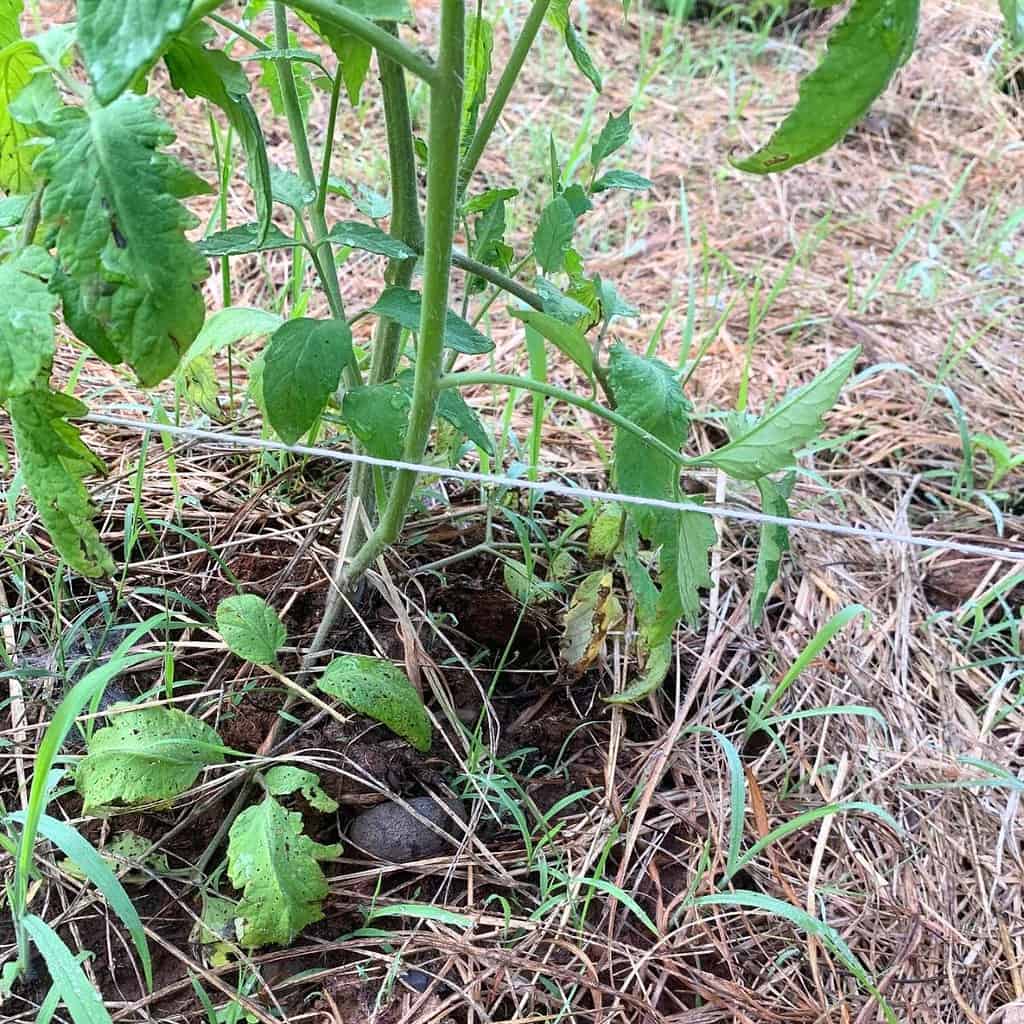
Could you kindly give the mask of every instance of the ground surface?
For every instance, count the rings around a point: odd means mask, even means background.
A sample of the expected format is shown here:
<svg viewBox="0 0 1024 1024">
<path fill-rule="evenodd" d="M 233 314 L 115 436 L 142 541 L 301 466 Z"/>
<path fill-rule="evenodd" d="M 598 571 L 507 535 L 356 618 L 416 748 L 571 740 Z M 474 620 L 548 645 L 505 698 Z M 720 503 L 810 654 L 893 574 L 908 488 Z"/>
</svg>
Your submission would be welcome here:
<svg viewBox="0 0 1024 1024">
<path fill-rule="evenodd" d="M 881 1020 L 878 1005 L 821 942 L 785 917 L 758 909 L 692 905 L 720 880 L 731 823 L 730 784 L 739 782 L 711 728 L 738 748 L 746 787 L 743 845 L 827 802 L 862 801 L 887 810 L 899 829 L 866 812 L 814 820 L 769 846 L 731 884 L 813 913 L 840 932 L 903 1022 L 1014 1022 L 1024 1005 L 1024 920 L 1018 794 L 1024 777 L 1020 565 L 798 531 L 761 628 L 748 625 L 756 529 L 724 522 L 701 627 L 679 632 L 677 673 L 642 707 L 614 711 L 599 699 L 633 676 L 627 634 L 613 635 L 599 666 L 577 679 L 560 670 L 557 648 L 564 599 L 526 612 L 507 591 L 494 554 L 417 572 L 480 541 L 489 506 L 497 543 L 517 541 L 500 495 L 438 483 L 332 646 L 396 658 L 426 694 L 439 736 L 424 757 L 362 720 L 339 721 L 302 712 L 281 752 L 319 770 L 342 810 L 306 820 L 320 841 L 334 841 L 357 812 L 389 793 L 407 797 L 446 787 L 472 799 L 471 837 L 438 858 L 383 868 L 351 850 L 331 865 L 326 917 L 292 945 L 220 967 L 190 938 L 201 895 L 190 871 L 233 801 L 222 770 L 204 775 L 198 795 L 165 811 L 80 825 L 97 845 L 127 828 L 160 842 L 171 871 L 134 888 L 158 966 L 154 993 L 143 992 L 119 923 L 48 853 L 31 904 L 76 948 L 96 953 L 88 968 L 119 1022 L 208 1020 L 192 980 L 219 1006 L 240 991 L 252 1019 L 328 1022 L 549 1021 L 809 1022 Z M 624 26 L 619 3 L 592 0 L 582 18 L 607 87 L 594 99 L 549 34 L 498 130 L 504 145 L 482 165 L 487 184 L 534 187 L 542 205 L 549 129 L 563 151 L 631 102 L 637 129 L 628 164 L 656 182 L 649 196 L 603 201 L 589 222 L 585 257 L 642 312 L 615 335 L 641 349 L 668 310 L 658 353 L 673 365 L 708 347 L 687 389 L 698 411 L 734 406 L 749 344 L 752 409 L 806 380 L 854 344 L 863 345 L 860 376 L 828 421 L 830 442 L 806 458 L 792 507 L 803 518 L 967 540 L 991 539 L 1024 554 L 1024 476 L 992 482 L 992 462 L 967 440 L 986 433 L 1024 451 L 1024 108 L 992 87 L 998 26 L 994 5 L 926 3 L 919 50 L 868 120 L 831 154 L 781 177 L 754 180 L 730 169 L 726 156 L 762 141 L 784 111 L 821 35 L 755 34 L 699 24 L 677 27 L 642 9 Z M 55 646 L 112 613 L 119 623 L 147 617 L 179 594 L 208 612 L 239 583 L 282 608 L 294 646 L 308 642 L 322 608 L 344 480 L 337 467 L 222 451 L 197 442 L 142 448 L 136 434 L 91 427 L 86 436 L 112 466 L 98 490 L 107 541 L 125 557 L 125 576 L 113 590 L 53 579 L 56 562 L 29 505 L 10 488 L 1 535 L 9 698 L 2 707 L 3 804 L 20 805 L 36 738 L 64 688 L 64 673 L 40 674 Z M 209 630 L 196 627 L 175 647 L 176 700 L 218 726 L 229 746 L 255 753 L 265 741 L 282 700 L 276 681 L 230 657 Z M 580 485 L 606 486 L 605 430 L 587 417 L 558 407 L 548 412 L 542 465 Z M 869 611 L 839 634 L 787 692 L 774 739 L 747 730 L 754 687 L 776 682 L 829 616 L 854 603 Z M 334 161 L 337 174 L 383 188 L 382 124 L 372 88 L 361 120 L 346 114 Z M 288 262 L 275 256 L 234 262 L 231 302 L 279 308 L 288 298 Z M 155 399 L 90 359 L 76 389 L 96 410 L 150 416 Z M 214 177 L 207 119 L 200 106 L 167 99 L 181 154 L 198 172 Z M 472 928 L 394 916 L 385 937 L 359 933 L 368 903 L 430 903 L 474 917 Z M 481 392 L 475 403 L 505 435 L 504 463 L 523 460 L 533 407 Z M 372 304 L 379 287 L 376 258 L 353 255 L 341 282 L 349 310 Z M 518 324 L 496 311 L 488 324 L 499 370 L 526 366 Z M 509 504 L 550 538 L 580 509 L 551 499 L 532 505 Z M 46 986 L 40 978 L 3 1008 L 4 1020 L 33 1021 Z M 153 667 L 123 681 L 126 694 L 163 693 L 163 650 L 155 644 Z M 122 549 L 142 458 L 141 506 L 150 523 L 131 552 Z M 230 198 L 232 221 L 247 220 L 249 193 L 239 175 Z M 268 131 L 272 160 L 294 162 L 281 123 Z M 710 477 L 693 486 L 739 503 L 750 497 Z M 694 426 L 693 451 L 717 444 L 721 433 L 707 421 Z M 229 369 L 240 391 L 251 349 L 241 348 Z M 227 419 L 229 365 L 218 362 L 218 398 Z M 52 811 L 75 820 L 81 804 L 67 792 Z M 420 4 L 418 33 L 430 41 L 433 5 Z M 71 374 L 76 353 L 66 349 L 56 376 Z M 552 367 L 559 384 L 577 384 L 569 367 Z M 326 104 L 316 95 L 310 120 L 323 125 Z M 182 395 L 183 422 L 204 416 Z M 60 5 L 43 6 L 43 20 L 67 17 Z M 211 308 L 222 302 L 219 279 L 210 279 Z M 525 831 L 501 808 L 523 807 Z"/>
</svg>

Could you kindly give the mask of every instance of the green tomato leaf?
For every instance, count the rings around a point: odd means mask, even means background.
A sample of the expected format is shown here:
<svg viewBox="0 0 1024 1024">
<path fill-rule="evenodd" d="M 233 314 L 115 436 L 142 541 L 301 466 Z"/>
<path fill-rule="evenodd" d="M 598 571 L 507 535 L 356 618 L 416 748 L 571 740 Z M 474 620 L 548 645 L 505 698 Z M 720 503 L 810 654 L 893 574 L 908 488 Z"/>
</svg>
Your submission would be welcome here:
<svg viewBox="0 0 1024 1024">
<path fill-rule="evenodd" d="M 503 268 L 507 263 L 503 257 L 506 223 L 505 200 L 499 199 L 488 207 L 484 213 L 475 220 L 472 256 L 486 264 Z"/>
<path fill-rule="evenodd" d="M 552 0 L 546 18 L 562 35 L 567 48 L 577 67 L 591 83 L 596 91 L 600 93 L 602 89 L 602 78 L 584 42 L 580 37 L 571 21 L 569 8 L 572 0 Z"/>
<path fill-rule="evenodd" d="M 653 616 L 640 623 L 650 650 L 667 640 L 681 615 L 691 622 L 700 616 L 699 588 L 709 586 L 708 554 L 716 539 L 713 521 L 705 514 L 636 507 L 627 509 L 627 514 L 636 524 L 640 533 L 659 550 L 660 591 Z M 681 449 L 688 427 L 687 403 L 671 369 L 660 360 L 638 357 L 619 344 L 610 351 L 609 382 L 619 412 L 673 448 Z M 620 430 L 616 432 L 614 471 L 618 488 L 627 493 L 678 501 L 678 469 L 670 459 L 649 449 L 641 440 Z"/>
<path fill-rule="evenodd" d="M 36 255 L 42 255 L 46 263 L 53 263 L 45 251 L 32 248 L 6 263 L 0 264 L 0 293 L 6 297 L 6 305 L 0 312 L 0 403 L 15 395 L 24 393 L 32 389 L 42 374 L 48 373 L 54 352 L 54 313 L 58 299 L 50 293 L 47 282 L 32 272 L 37 268 L 31 264 Z"/>
<path fill-rule="evenodd" d="M 437 415 L 449 423 L 472 442 L 489 455 L 493 456 L 494 450 L 490 439 L 479 417 L 475 411 L 455 389 L 448 388 L 442 391 L 438 398 Z"/>
<path fill-rule="evenodd" d="M 389 661 L 364 655 L 346 655 L 331 661 L 318 683 L 319 688 L 352 709 L 381 723 L 423 753 L 429 751 L 432 740 L 432 729 L 420 695 L 403 671 Z"/>
<path fill-rule="evenodd" d="M 269 162 L 264 137 L 256 114 L 246 95 L 249 89 L 249 82 L 241 66 L 221 51 L 208 49 L 192 39 L 179 36 L 170 47 L 164 57 L 173 86 L 191 97 L 202 97 L 213 103 L 223 111 L 241 141 L 246 154 L 247 178 L 254 192 L 259 228 L 258 239 L 262 242 L 271 227 L 272 197 Z"/>
<path fill-rule="evenodd" d="M 631 119 L 631 107 L 627 107 L 622 114 L 609 116 L 597 140 L 593 145 L 591 151 L 591 164 L 595 172 L 604 160 L 624 146 L 628 141 L 632 130 Z"/>
<path fill-rule="evenodd" d="M 127 94 L 107 106 L 89 111 L 67 108 L 54 130 L 54 142 L 38 157 L 35 168 L 49 180 L 42 203 L 43 219 L 55 227 L 61 274 L 57 283 L 65 303 L 65 314 L 72 328 L 105 359 L 113 354 L 133 367 L 144 385 L 156 384 L 170 374 L 202 326 L 206 308 L 198 285 L 207 275 L 206 261 L 184 234 L 197 221 L 169 191 L 173 161 L 158 150 L 173 139 L 173 133 L 154 115 L 156 100 Z"/>
<path fill-rule="evenodd" d="M 288 207 L 301 216 L 304 215 L 305 209 L 315 201 L 316 195 L 315 189 L 306 185 L 298 175 L 287 169 L 274 164 L 270 170 L 270 177 L 273 200 Z"/>
<path fill-rule="evenodd" d="M 326 846 L 315 842 L 303 833 L 302 815 L 287 810 L 270 795 L 262 801 L 242 811 L 230 828 L 227 857 L 229 879 L 234 887 L 244 891 L 235 913 L 240 920 L 239 941 L 243 946 L 288 945 L 306 925 L 323 919 L 322 904 L 328 892 L 327 881 L 318 862 L 338 857 L 342 849 L 337 845 Z"/>
<path fill-rule="evenodd" d="M 307 123 L 310 103 L 313 95 L 311 66 L 303 59 L 295 59 L 290 54 L 302 52 L 298 45 L 298 38 L 294 33 L 288 32 L 289 46 L 284 50 L 276 50 L 277 59 L 262 61 L 262 69 L 259 84 L 269 96 L 273 113 L 279 117 L 286 116 L 285 102 L 279 74 L 279 60 L 287 63 L 291 69 L 295 92 L 303 123 Z M 267 40 L 273 50 L 277 37 Z"/>
<path fill-rule="evenodd" d="M 338 386 L 344 366 L 353 359 L 351 330 L 345 320 L 319 320 L 307 318 L 298 318 L 284 323 L 272 336 L 265 354 L 263 393 L 266 410 L 272 426 L 286 443 L 294 443 L 313 426 Z"/>
<path fill-rule="evenodd" d="M 213 314 L 205 323 L 203 328 L 179 365 L 177 376 L 179 380 L 192 363 L 204 357 L 211 356 L 225 347 L 247 337 L 271 335 L 283 322 L 281 316 L 257 308 L 241 307 L 228 307 Z"/>
<path fill-rule="evenodd" d="M 14 41 L 21 38 L 20 23 L 20 18 L 23 12 L 24 0 L 0 0 L 0 49 Z"/>
<path fill-rule="evenodd" d="M 268 793 L 273 796 L 289 795 L 298 791 L 313 809 L 332 814 L 340 805 L 322 789 L 319 776 L 315 773 L 292 765 L 276 765 L 266 773 L 265 782 Z"/>
<path fill-rule="evenodd" d="M 233 256 L 281 248 L 293 248 L 301 246 L 301 242 L 284 234 L 280 229 L 273 225 L 265 233 L 258 221 L 213 233 L 198 243 L 199 250 L 207 257 Z"/>
<path fill-rule="evenodd" d="M 674 449 L 679 450 L 684 442 L 688 427 L 687 404 L 672 369 L 658 359 L 638 357 L 621 344 L 611 348 L 608 371 L 609 382 L 618 412 Z M 618 488 L 626 493 L 670 500 L 676 495 L 677 466 L 665 456 L 651 449 L 640 439 L 623 431 L 616 431 L 614 469 Z M 628 513 L 636 519 L 643 534 L 649 537 L 658 513 L 652 509 L 633 507 Z"/>
<path fill-rule="evenodd" d="M 77 0 L 77 33 L 79 45 L 97 97 L 101 103 L 108 104 L 120 95 L 136 75 L 158 57 L 172 37 L 183 28 L 191 6 L 190 0 Z"/>
<path fill-rule="evenodd" d="M 336 23 L 323 19 L 319 19 L 305 12 L 296 11 L 299 17 L 327 42 L 338 59 L 343 80 L 350 103 L 355 106 L 359 103 L 363 85 L 369 71 L 373 51 L 371 46 Z M 403 0 L 401 3 L 392 5 L 393 10 L 403 9 L 404 15 L 389 20 L 401 21 L 406 19 L 410 12 Z M 381 17 L 375 13 L 372 17 Z M 387 5 L 373 5 L 378 7 Z"/>
<path fill-rule="evenodd" d="M 623 508 L 615 505 L 605 505 L 594 519 L 590 527 L 588 538 L 587 553 L 589 558 L 605 560 L 611 557 L 619 546 L 622 530 Z"/>
<path fill-rule="evenodd" d="M 9 192 L 26 192 L 32 187 L 32 161 L 39 148 L 24 145 L 33 134 L 30 127 L 15 118 L 12 106 L 33 77 L 32 71 L 43 64 L 35 45 L 15 37 L 0 49 L 0 188 Z"/>
<path fill-rule="evenodd" d="M 599 193 L 614 189 L 638 191 L 646 190 L 653 187 L 653 181 L 637 173 L 626 170 L 613 170 L 607 172 L 595 181 L 592 187 L 592 193 Z"/>
<path fill-rule="evenodd" d="M 89 741 L 85 758 L 79 763 L 76 773 L 76 785 L 83 798 L 85 815 L 169 800 L 191 788 L 204 766 L 222 763 L 224 749 L 217 733 L 203 721 L 176 709 L 165 707 L 150 707 L 114 715 L 112 724 L 95 732 Z"/>
<path fill-rule="evenodd" d="M 797 104 L 766 145 L 750 156 L 732 163 L 740 170 L 762 174 L 778 172 L 800 164 L 824 152 L 843 138 L 845 134 L 866 112 L 910 54 L 916 37 L 920 0 L 855 0 L 849 12 L 830 35 L 824 57 L 816 69 L 801 82 Z"/>
<path fill-rule="evenodd" d="M 491 188 L 467 200 L 463 206 L 463 210 L 466 215 L 484 212 L 498 202 L 506 201 L 515 197 L 519 194 L 519 190 L 512 188 Z"/>
<path fill-rule="evenodd" d="M 386 317 L 414 332 L 419 332 L 422 300 L 419 292 L 396 286 L 388 286 L 369 312 Z M 463 354 L 486 354 L 494 350 L 493 342 L 452 311 L 447 310 L 445 346 Z"/>
<path fill-rule="evenodd" d="M 670 640 L 666 640 L 656 646 L 648 653 L 642 674 L 629 686 L 620 692 L 604 698 L 605 702 L 614 705 L 626 705 L 640 702 L 656 691 L 664 681 L 672 665 L 673 657 L 673 647 Z"/>
<path fill-rule="evenodd" d="M 760 530 L 759 544 L 751 602 L 751 624 L 757 626 L 762 620 L 765 601 L 778 576 L 782 557 L 790 549 L 788 527 L 770 523 L 762 523 Z M 788 499 L 795 481 L 795 474 L 788 474 L 786 478 L 777 484 L 768 477 L 762 477 L 757 482 L 763 512 L 774 516 L 789 517 Z"/>
<path fill-rule="evenodd" d="M 383 21 L 408 22 L 412 20 L 412 13 L 408 0 L 336 0 L 340 5 L 367 19 Z"/>
<path fill-rule="evenodd" d="M 408 391 L 398 383 L 391 383 L 357 387 L 345 391 L 342 404 L 342 417 L 353 434 L 361 441 L 368 452 L 374 457 L 395 460 L 402 458 L 412 400 Z"/>
<path fill-rule="evenodd" d="M 571 244 L 575 230 L 576 218 L 572 208 L 564 197 L 559 196 L 547 204 L 539 221 L 533 237 L 533 252 L 538 263 L 545 273 L 556 273 L 562 269 L 566 254 Z"/>
<path fill-rule="evenodd" d="M 217 628 L 230 651 L 245 660 L 260 665 L 276 664 L 278 651 L 287 640 L 287 631 L 276 612 L 266 601 L 256 595 L 235 595 L 220 601 L 216 611 Z"/>
<path fill-rule="evenodd" d="M 699 619 L 701 607 L 699 590 L 710 588 L 709 555 L 718 538 L 712 518 L 705 513 L 690 511 L 677 513 L 659 513 L 652 541 L 660 545 L 659 564 L 662 587 L 653 624 L 644 631 L 649 648 L 654 649 L 671 635 L 680 617 L 693 624 Z"/>
<path fill-rule="evenodd" d="M 4 229 L 14 227 L 21 223 L 32 197 L 27 195 L 11 195 L 0 200 L 0 228 Z"/>
<path fill-rule="evenodd" d="M 89 577 L 114 573 L 114 563 L 92 522 L 96 512 L 82 480 L 91 473 L 105 473 L 106 466 L 82 441 L 76 427 L 67 422 L 68 418 L 84 416 L 88 410 L 82 403 L 64 394 L 38 388 L 8 399 L 8 408 L 24 477 L 44 525 L 59 553 L 73 570 Z"/>
<path fill-rule="evenodd" d="M 578 326 L 579 321 L 590 316 L 591 310 L 584 304 L 566 295 L 547 279 L 539 276 L 534 282 L 534 288 L 543 303 L 543 311 L 556 319 L 565 323 Z"/>
<path fill-rule="evenodd" d="M 491 70 L 494 36 L 493 27 L 487 19 L 475 13 L 467 15 L 465 28 L 466 50 L 461 134 L 463 150 L 467 149 L 475 132 L 479 110 L 486 98 L 488 78 Z"/>
<path fill-rule="evenodd" d="M 533 328 L 586 373 L 589 380 L 593 382 L 593 349 L 586 337 L 579 329 L 551 315 L 534 310 L 518 309 L 510 309 L 511 315 Z"/>
<path fill-rule="evenodd" d="M 327 236 L 328 240 L 335 244 L 342 245 L 396 259 L 407 259 L 416 257 L 418 253 L 403 242 L 386 233 L 375 225 L 354 221 L 344 221 L 333 225 Z"/>
<path fill-rule="evenodd" d="M 809 383 L 787 395 L 776 407 L 759 418 L 748 422 L 744 430 L 728 444 L 702 457 L 699 461 L 712 464 L 735 479 L 753 481 L 765 475 L 785 468 L 792 464 L 796 451 L 821 434 L 824 428 L 822 417 L 834 404 L 860 353 L 859 345 Z"/>
</svg>

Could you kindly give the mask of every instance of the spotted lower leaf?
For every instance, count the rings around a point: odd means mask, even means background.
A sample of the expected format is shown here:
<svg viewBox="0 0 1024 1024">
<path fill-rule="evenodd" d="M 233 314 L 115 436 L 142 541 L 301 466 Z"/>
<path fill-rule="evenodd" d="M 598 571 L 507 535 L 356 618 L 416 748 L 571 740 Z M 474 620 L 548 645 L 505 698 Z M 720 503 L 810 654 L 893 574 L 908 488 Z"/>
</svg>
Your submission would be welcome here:
<svg viewBox="0 0 1024 1024">
<path fill-rule="evenodd" d="M 327 882 L 319 862 L 340 856 L 341 846 L 318 844 L 304 834 L 301 814 L 287 811 L 273 796 L 267 796 L 263 801 L 242 811 L 229 830 L 228 875 L 233 886 L 244 891 L 235 912 L 239 942 L 244 946 L 287 945 L 307 925 L 323 918 L 322 903 L 328 892 Z"/>
</svg>

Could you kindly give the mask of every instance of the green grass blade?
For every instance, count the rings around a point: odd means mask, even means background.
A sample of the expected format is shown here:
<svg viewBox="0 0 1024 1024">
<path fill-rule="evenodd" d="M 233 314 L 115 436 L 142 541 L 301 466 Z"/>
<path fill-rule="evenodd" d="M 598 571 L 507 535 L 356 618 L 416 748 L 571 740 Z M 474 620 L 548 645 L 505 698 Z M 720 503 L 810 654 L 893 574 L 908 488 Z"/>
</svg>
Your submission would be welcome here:
<svg viewBox="0 0 1024 1024">
<path fill-rule="evenodd" d="M 736 872 L 735 866 L 740 857 L 740 850 L 743 836 L 746 801 L 746 780 L 739 754 L 734 744 L 720 732 L 704 726 L 696 726 L 688 729 L 683 733 L 710 735 L 720 744 L 726 757 L 729 775 L 730 795 L 730 819 L 726 870 L 729 876 Z"/>
<path fill-rule="evenodd" d="M 38 832 L 57 846 L 78 866 L 101 892 L 109 905 L 125 924 L 137 949 L 148 988 L 152 989 L 152 965 L 148 944 L 143 926 L 135 907 L 120 881 L 107 862 L 93 846 L 74 828 L 44 813 L 39 817 Z M 26 819 L 25 811 L 9 815 L 9 819 L 20 824 Z"/>
<path fill-rule="evenodd" d="M 113 1024 L 99 994 L 91 984 L 72 953 L 54 930 L 36 915 L 26 915 L 22 920 L 22 924 L 42 956 L 55 985 L 75 1024 Z"/>
<path fill-rule="evenodd" d="M 751 846 L 726 872 L 719 885 L 725 885 L 736 873 L 744 868 L 765 850 L 776 842 L 814 822 L 826 817 L 838 814 L 859 811 L 877 816 L 897 832 L 903 832 L 898 823 L 887 811 L 873 803 L 858 801 L 845 801 L 811 809 L 778 826 Z"/>
<path fill-rule="evenodd" d="M 770 711 L 778 702 L 800 675 L 818 656 L 836 634 L 857 617 L 863 615 L 866 624 L 870 624 L 870 613 L 862 605 L 854 604 L 843 609 L 835 615 L 819 630 L 790 667 L 765 704 L 765 710 Z"/>
<path fill-rule="evenodd" d="M 71 689 L 58 707 L 40 742 L 36 757 L 16 869 L 17 875 L 15 886 L 16 905 L 15 910 L 24 909 L 24 898 L 36 835 L 47 800 L 46 780 L 58 752 L 74 722 L 85 706 L 118 674 L 151 658 L 149 652 L 130 655 L 115 653 L 111 660 L 91 671 Z M 119 653 L 128 643 L 134 641 L 135 630 L 118 648 Z"/>
<path fill-rule="evenodd" d="M 734 892 L 705 895 L 692 900 L 689 906 L 714 906 L 758 909 L 783 918 L 807 933 L 816 937 L 836 956 L 864 988 L 876 998 L 888 1024 L 898 1024 L 898 1019 L 886 1000 L 882 997 L 869 974 L 838 932 L 833 928 L 799 907 L 759 892 L 740 890 Z"/>
<path fill-rule="evenodd" d="M 375 907 L 369 910 L 366 916 L 366 924 L 383 917 L 398 916 L 409 917 L 421 920 L 433 921 L 468 930 L 472 927 L 472 920 L 468 915 L 460 914 L 442 907 L 415 903 L 402 903 Z"/>
</svg>

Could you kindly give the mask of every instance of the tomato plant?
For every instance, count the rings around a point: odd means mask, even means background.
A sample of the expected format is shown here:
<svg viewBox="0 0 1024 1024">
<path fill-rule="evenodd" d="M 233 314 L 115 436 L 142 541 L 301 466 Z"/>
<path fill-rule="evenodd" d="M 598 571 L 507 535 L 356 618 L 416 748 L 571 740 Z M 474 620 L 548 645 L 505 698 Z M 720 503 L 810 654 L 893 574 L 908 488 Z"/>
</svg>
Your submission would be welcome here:
<svg viewBox="0 0 1024 1024">
<path fill-rule="evenodd" d="M 591 142 L 588 161 L 564 167 L 552 143 L 545 201 L 525 252 L 508 240 L 507 215 L 520 193 L 479 180 L 481 157 L 494 142 L 502 112 L 544 26 L 558 34 L 588 86 L 600 91 L 603 80 L 565 0 L 532 0 L 501 73 L 492 64 L 494 4 L 438 0 L 436 40 L 430 52 L 407 41 L 408 0 L 251 0 L 239 22 L 225 16 L 223 0 L 78 0 L 76 21 L 24 39 L 19 0 L 0 2 L 0 158 L 3 312 L 0 318 L 0 398 L 12 423 L 20 469 L 54 545 L 69 569 L 90 578 L 114 572 L 114 559 L 102 541 L 85 480 L 105 468 L 74 426 L 87 406 L 50 384 L 58 314 L 73 337 L 102 361 L 129 367 L 143 387 L 178 375 L 184 363 L 241 337 L 268 333 L 256 391 L 266 424 L 287 444 L 340 428 L 354 449 L 381 459 L 423 465 L 440 419 L 487 456 L 493 454 L 488 433 L 461 393 L 479 385 L 520 389 L 583 408 L 614 426 L 613 486 L 654 504 L 630 507 L 595 545 L 604 557 L 617 556 L 636 597 L 645 671 L 617 701 L 639 700 L 665 678 L 671 634 L 681 619 L 697 619 L 716 530 L 699 507 L 680 511 L 682 473 L 708 466 L 757 488 L 765 511 L 785 517 L 794 455 L 817 436 L 858 356 L 853 350 L 759 416 L 740 411 L 725 419 L 729 442 L 703 455 L 685 451 L 690 411 L 679 370 L 608 339 L 630 308 L 611 283 L 590 272 L 575 240 L 589 211 L 623 191 L 644 191 L 652 183 L 620 162 L 632 132 L 629 108 L 610 116 Z M 913 50 L 919 0 L 854 0 L 831 34 L 819 66 L 801 82 L 797 105 L 760 149 L 732 162 L 742 171 L 763 175 L 787 170 L 826 151 L 865 113 Z M 287 941 L 317 914 L 324 887 L 319 861 L 336 854 L 309 839 L 275 797 L 312 781 L 278 778 L 230 826 L 229 876 L 242 895 L 245 943 Z M 211 729 L 177 711 L 151 708 L 96 733 L 76 778 L 88 808 L 171 798 L 190 786 L 200 768 L 230 755 Z M 146 92 L 159 64 L 171 89 L 219 109 L 244 151 L 252 219 L 193 240 L 188 199 L 214 190 L 169 150 L 175 134 L 160 114 L 161 90 Z M 354 465 L 348 483 L 349 524 L 311 656 L 321 650 L 354 584 L 400 534 L 416 489 L 418 471 Z M 202 290 L 211 262 L 282 248 L 309 259 L 331 315 L 324 318 L 227 309 L 208 319 Z M 331 159 L 340 104 L 357 102 L 375 59 L 386 124 L 390 198 L 361 196 L 333 176 Z M 579 394 L 537 378 L 492 372 L 472 365 L 495 347 L 469 311 L 489 309 L 501 299 L 535 348 L 549 346 L 573 363 L 588 386 Z M 430 725 L 406 679 L 380 670 L 370 692 L 350 684 L 367 666 L 334 662 L 320 681 L 321 690 L 383 720 L 415 746 L 430 746 Z M 284 632 L 270 610 L 241 597 L 217 616 L 230 649 L 261 664 L 273 662 Z M 238 43 L 251 47 L 274 105 L 286 116 L 295 170 L 272 168 Z M 386 258 L 377 302 L 356 314 L 345 308 L 338 254 L 355 248 Z M 785 527 L 764 526 L 752 605 L 758 618 L 786 547 Z M 578 597 L 580 616 L 617 621 L 600 574 Z M 317 155 L 305 102 L 313 86 L 329 90 L 330 112 Z M 330 69 L 294 41 L 299 24 L 323 39 L 337 59 Z M 292 858 L 297 891 L 269 893 L 271 862 Z M 154 771 L 132 737 L 167 745 L 174 769 Z M 429 94 L 425 140 L 415 133 L 410 102 L 411 82 Z M 361 217 L 329 223 L 328 196 L 347 195 Z M 376 321 L 370 344 L 356 344 L 351 325 L 366 316 Z M 1012 39 L 1019 36 L 1020 12 L 1013 0 L 1001 0 Z M 266 9 L 274 18 L 270 37 L 256 35 L 251 20 Z M 453 273 L 462 275 L 462 314 L 451 308 Z M 586 631 L 572 642 L 579 663 L 589 655 Z"/>
</svg>

